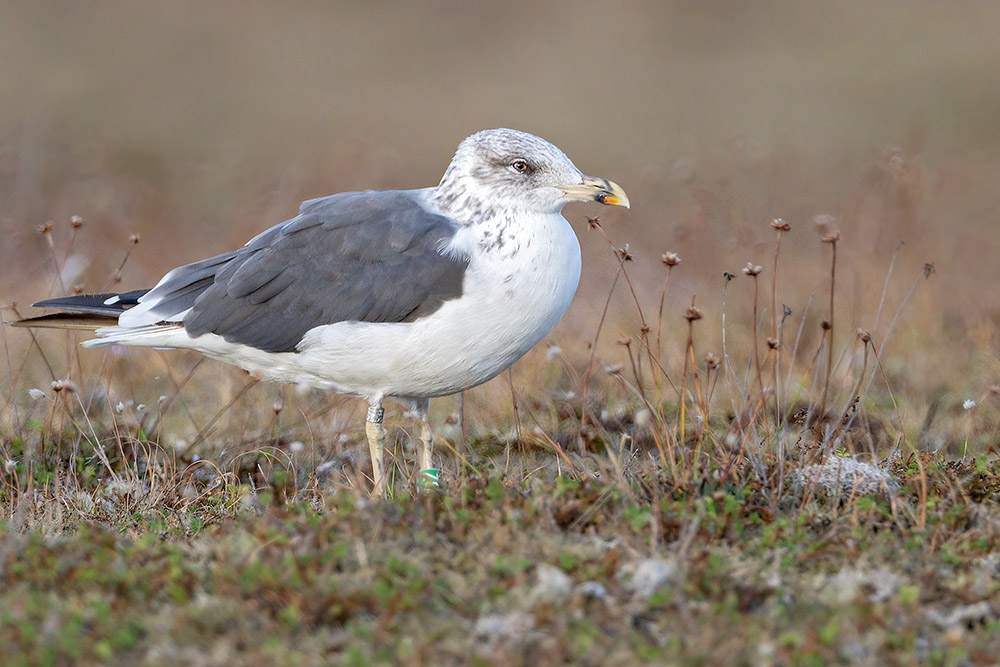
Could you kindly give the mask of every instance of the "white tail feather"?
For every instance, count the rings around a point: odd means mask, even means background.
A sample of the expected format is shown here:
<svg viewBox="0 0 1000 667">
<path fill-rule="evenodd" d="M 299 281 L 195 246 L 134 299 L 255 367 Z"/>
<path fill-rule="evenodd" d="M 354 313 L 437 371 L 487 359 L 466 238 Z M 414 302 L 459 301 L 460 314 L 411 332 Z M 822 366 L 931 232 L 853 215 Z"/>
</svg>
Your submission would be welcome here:
<svg viewBox="0 0 1000 667">
<path fill-rule="evenodd" d="M 118 344 L 142 346 L 156 346 L 164 344 L 164 338 L 183 329 L 183 325 L 171 323 L 172 324 L 160 324 L 137 327 L 110 326 L 97 329 L 94 333 L 97 338 L 82 342 L 83 346 L 89 348 Z"/>
</svg>

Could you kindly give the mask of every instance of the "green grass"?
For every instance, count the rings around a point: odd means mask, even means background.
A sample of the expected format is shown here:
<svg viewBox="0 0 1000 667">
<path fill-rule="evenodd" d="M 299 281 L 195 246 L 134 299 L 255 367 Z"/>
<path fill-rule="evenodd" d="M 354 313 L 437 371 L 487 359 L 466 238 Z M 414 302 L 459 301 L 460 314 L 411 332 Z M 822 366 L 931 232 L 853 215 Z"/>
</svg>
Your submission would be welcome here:
<svg viewBox="0 0 1000 667">
<path fill-rule="evenodd" d="M 689 489 L 641 464 L 619 479 L 603 481 L 537 477 L 528 482 L 494 474 L 423 496 L 399 490 L 391 501 L 372 502 L 363 494 L 319 494 L 316 488 L 301 489 L 286 503 L 265 502 L 248 485 L 222 485 L 168 514 L 75 518 L 58 530 L 51 520 L 24 531 L 25 508 L 0 525 L 0 638 L 15 664 L 59 664 L 68 660 L 266 662 L 285 664 L 352 663 L 522 664 L 535 661 L 604 664 L 617 661 L 753 664 L 766 661 L 800 664 L 980 661 L 1000 650 L 997 630 L 1000 464 L 954 465 L 924 456 L 924 477 L 902 475 L 906 484 L 890 501 L 883 497 L 772 501 L 751 484 L 716 484 L 710 474 Z M 923 517 L 917 509 L 924 494 L 929 511 Z"/>
</svg>

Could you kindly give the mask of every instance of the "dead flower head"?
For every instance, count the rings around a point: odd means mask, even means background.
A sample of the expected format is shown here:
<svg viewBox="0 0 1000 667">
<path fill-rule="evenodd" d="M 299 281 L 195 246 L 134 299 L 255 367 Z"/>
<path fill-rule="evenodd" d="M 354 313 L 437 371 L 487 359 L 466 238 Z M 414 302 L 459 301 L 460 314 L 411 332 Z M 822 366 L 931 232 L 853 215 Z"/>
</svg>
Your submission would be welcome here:
<svg viewBox="0 0 1000 667">
<path fill-rule="evenodd" d="M 697 320 L 702 319 L 703 315 L 702 311 L 695 306 L 691 304 L 685 311 L 683 317 L 691 323 Z"/>
<path fill-rule="evenodd" d="M 756 276 L 763 271 L 763 267 L 760 265 L 755 265 L 751 262 L 748 262 L 746 266 L 742 269 L 743 273 L 749 276 Z"/>
<path fill-rule="evenodd" d="M 662 262 L 669 267 L 675 266 L 681 262 L 681 259 L 676 253 L 667 251 L 661 257 Z"/>
<path fill-rule="evenodd" d="M 75 383 L 68 379 L 56 379 L 51 384 L 53 391 L 58 392 L 66 391 L 69 393 L 78 391 Z"/>
</svg>

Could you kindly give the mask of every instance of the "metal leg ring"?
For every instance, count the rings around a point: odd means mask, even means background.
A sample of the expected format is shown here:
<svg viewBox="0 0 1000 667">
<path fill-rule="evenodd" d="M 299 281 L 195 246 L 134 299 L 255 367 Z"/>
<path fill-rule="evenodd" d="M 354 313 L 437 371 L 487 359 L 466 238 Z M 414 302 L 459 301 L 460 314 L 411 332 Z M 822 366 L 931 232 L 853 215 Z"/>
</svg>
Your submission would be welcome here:
<svg viewBox="0 0 1000 667">
<path fill-rule="evenodd" d="M 383 422 L 384 410 L 381 406 L 374 406 L 369 406 L 367 413 L 366 421 L 376 424 L 380 424 Z"/>
</svg>

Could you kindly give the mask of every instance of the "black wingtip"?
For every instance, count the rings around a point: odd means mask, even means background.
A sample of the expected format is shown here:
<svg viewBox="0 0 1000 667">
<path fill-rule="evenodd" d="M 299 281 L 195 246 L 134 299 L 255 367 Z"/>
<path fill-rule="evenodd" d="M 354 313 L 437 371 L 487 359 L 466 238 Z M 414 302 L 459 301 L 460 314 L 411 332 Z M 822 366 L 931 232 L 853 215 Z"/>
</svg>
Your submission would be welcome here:
<svg viewBox="0 0 1000 667">
<path fill-rule="evenodd" d="M 67 296 L 44 300 L 33 304 L 35 307 L 57 309 L 74 313 L 82 313 L 101 316 L 116 317 L 126 310 L 138 304 L 139 298 L 146 293 L 149 289 L 142 289 L 120 294 L 112 293 Z"/>
</svg>

